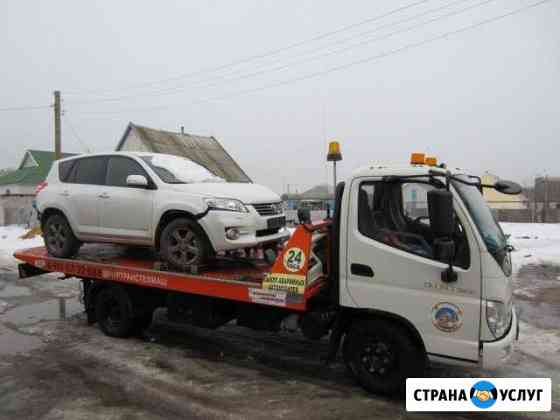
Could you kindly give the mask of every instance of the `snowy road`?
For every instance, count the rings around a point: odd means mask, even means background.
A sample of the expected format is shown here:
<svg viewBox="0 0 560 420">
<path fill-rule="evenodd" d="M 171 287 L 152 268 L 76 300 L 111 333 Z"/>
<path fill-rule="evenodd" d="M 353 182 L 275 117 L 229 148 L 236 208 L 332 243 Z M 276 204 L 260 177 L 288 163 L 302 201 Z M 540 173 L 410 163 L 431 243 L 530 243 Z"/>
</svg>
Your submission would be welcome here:
<svg viewBox="0 0 560 420">
<path fill-rule="evenodd" d="M 0 419 L 23 418 L 59 419 L 92 418 L 127 419 L 146 418 L 300 418 L 303 414 L 307 418 L 408 418 L 429 419 L 434 415 L 406 413 L 403 401 L 368 395 L 349 378 L 340 362 L 327 369 L 316 361 L 325 350 L 325 344 L 306 341 L 295 335 L 282 336 L 255 332 L 231 325 L 212 331 L 174 325 L 166 321 L 163 313 L 158 314 L 153 329 L 155 342 L 138 339 L 123 340 L 111 339 L 101 334 L 97 328 L 87 326 L 78 301 L 79 289 L 77 280 L 58 280 L 55 275 L 22 280 L 18 280 L 11 252 L 16 248 L 40 244 L 40 239 L 22 241 L 17 239 L 22 229 L 11 228 L 0 231 Z M 521 320 L 521 337 L 511 363 L 496 372 L 475 371 L 440 365 L 435 366 L 428 372 L 431 377 L 479 376 L 551 377 L 553 385 L 553 412 L 529 416 L 517 415 L 506 418 L 560 418 L 560 311 L 560 225 L 503 225 L 517 251 L 512 254 L 517 272 L 515 298 Z M 444 414 L 438 418 L 469 418 L 466 414 Z M 489 418 L 505 418 L 487 412 Z"/>
</svg>

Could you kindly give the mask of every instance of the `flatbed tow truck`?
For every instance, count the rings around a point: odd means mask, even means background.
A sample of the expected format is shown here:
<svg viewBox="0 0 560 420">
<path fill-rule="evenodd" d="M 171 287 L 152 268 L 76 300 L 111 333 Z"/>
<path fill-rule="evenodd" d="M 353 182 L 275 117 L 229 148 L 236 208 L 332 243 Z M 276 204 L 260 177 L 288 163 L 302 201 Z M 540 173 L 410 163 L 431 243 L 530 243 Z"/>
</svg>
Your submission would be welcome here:
<svg viewBox="0 0 560 420">
<path fill-rule="evenodd" d="M 356 170 L 350 179 L 337 185 L 333 219 L 299 225 L 271 263 L 248 254 L 237 258 L 217 257 L 208 267 L 192 267 L 189 273 L 170 272 L 153 254 L 130 253 L 112 245 L 86 245 L 74 259 L 53 258 L 43 247 L 15 251 L 14 256 L 21 261 L 19 272 L 22 278 L 55 271 L 82 280 L 85 310 L 90 323 L 97 323 L 105 334 L 116 337 L 127 337 L 149 327 L 155 308 L 166 307 L 169 320 L 215 329 L 234 320 L 239 325 L 259 330 L 273 331 L 298 329 L 309 339 L 328 337 L 329 345 L 324 361 L 332 361 L 341 349 L 345 364 L 361 385 L 371 392 L 391 393 L 403 390 L 406 377 L 422 377 L 430 360 L 472 366 L 493 367 L 507 360 L 519 331 L 512 299 L 510 251 L 500 228 L 482 197 L 480 181 L 457 170 L 453 171 L 414 154 L 410 165 L 399 168 L 373 165 Z M 506 193 L 516 193 L 513 183 L 502 182 L 490 187 Z"/>
</svg>

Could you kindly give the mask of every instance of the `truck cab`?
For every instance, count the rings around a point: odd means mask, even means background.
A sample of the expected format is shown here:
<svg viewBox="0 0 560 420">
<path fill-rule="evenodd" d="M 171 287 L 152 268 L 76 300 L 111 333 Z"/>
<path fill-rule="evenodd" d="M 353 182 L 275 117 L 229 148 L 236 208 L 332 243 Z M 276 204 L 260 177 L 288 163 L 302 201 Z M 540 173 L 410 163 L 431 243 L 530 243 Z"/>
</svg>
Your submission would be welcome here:
<svg viewBox="0 0 560 420">
<path fill-rule="evenodd" d="M 403 167 L 372 165 L 357 169 L 348 180 L 338 185 L 335 227 L 339 244 L 336 259 L 339 301 L 341 307 L 366 319 L 383 320 L 406 332 L 412 344 L 420 348 L 429 360 L 488 368 L 496 367 L 509 356 L 518 333 L 518 324 L 512 301 L 512 275 L 510 249 L 505 236 L 483 197 L 481 181 L 459 169 L 452 170 L 421 159 Z M 362 368 L 373 374 L 383 368 L 377 357 L 372 363 L 369 353 L 378 351 L 381 340 L 372 332 L 370 352 L 364 344 L 361 350 L 365 366 L 353 366 L 354 370 Z M 437 202 L 438 191 L 444 191 L 451 203 L 448 213 L 451 228 L 440 233 L 442 213 Z M 497 186 L 502 192 L 515 193 L 512 182 Z M 446 236 L 447 245 L 442 253 L 441 236 Z M 370 388 L 378 389 L 372 381 Z"/>
</svg>

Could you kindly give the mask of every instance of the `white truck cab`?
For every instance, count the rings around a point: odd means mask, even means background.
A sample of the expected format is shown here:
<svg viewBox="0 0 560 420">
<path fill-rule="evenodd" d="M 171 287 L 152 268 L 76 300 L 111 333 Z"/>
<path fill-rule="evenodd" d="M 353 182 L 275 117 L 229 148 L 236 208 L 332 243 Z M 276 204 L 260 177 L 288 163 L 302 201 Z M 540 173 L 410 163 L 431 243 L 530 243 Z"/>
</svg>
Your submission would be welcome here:
<svg viewBox="0 0 560 420">
<path fill-rule="evenodd" d="M 429 359 L 469 365 L 478 364 L 486 368 L 495 367 L 509 356 L 518 333 L 518 323 L 512 303 L 512 277 L 510 249 L 505 236 L 481 194 L 480 179 L 467 175 L 461 169 L 451 170 L 442 165 L 438 167 L 432 159 L 426 164 L 423 156 L 414 155 L 411 164 L 403 167 L 373 165 L 357 169 L 337 192 L 340 196 L 339 249 L 339 300 L 341 306 L 381 314 L 400 320 L 417 333 Z M 444 214 L 438 206 L 436 190 L 449 197 L 452 231 L 438 232 Z M 517 185 L 505 181 L 492 187 L 504 193 L 519 193 Z M 439 238 L 446 236 L 447 245 L 442 247 Z"/>
</svg>

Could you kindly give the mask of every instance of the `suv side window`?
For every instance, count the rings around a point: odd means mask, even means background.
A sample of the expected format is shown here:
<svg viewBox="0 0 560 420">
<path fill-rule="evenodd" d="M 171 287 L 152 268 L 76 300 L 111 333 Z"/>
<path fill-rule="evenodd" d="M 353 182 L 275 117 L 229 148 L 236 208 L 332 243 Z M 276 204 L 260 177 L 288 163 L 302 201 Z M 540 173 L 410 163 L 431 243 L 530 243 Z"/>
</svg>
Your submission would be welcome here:
<svg viewBox="0 0 560 420">
<path fill-rule="evenodd" d="M 431 230 L 429 219 L 429 212 L 427 202 L 427 192 L 436 187 L 427 183 L 421 182 L 384 182 L 364 182 L 360 184 L 358 196 L 358 229 L 361 234 L 375 240 L 396 248 L 430 259 L 436 259 L 433 248 L 434 236 Z M 456 233 L 453 238 L 456 245 L 456 253 L 454 265 L 467 269 L 470 265 L 468 244 L 465 232 L 457 217 Z"/>
<path fill-rule="evenodd" d="M 107 167 L 106 185 L 110 186 L 127 187 L 126 178 L 130 175 L 140 175 L 145 176 L 148 180 L 150 179 L 145 170 L 141 166 L 141 165 L 132 159 L 127 157 L 116 156 L 114 157 L 110 157 Z"/>
<path fill-rule="evenodd" d="M 104 185 L 107 161 L 107 158 L 103 156 L 82 158 L 76 160 L 68 177 L 67 182 L 81 184 L 100 185 Z"/>
</svg>

